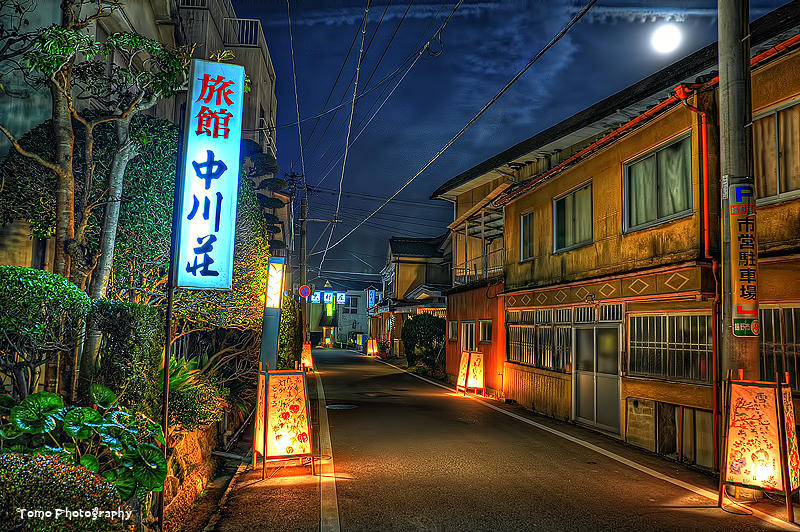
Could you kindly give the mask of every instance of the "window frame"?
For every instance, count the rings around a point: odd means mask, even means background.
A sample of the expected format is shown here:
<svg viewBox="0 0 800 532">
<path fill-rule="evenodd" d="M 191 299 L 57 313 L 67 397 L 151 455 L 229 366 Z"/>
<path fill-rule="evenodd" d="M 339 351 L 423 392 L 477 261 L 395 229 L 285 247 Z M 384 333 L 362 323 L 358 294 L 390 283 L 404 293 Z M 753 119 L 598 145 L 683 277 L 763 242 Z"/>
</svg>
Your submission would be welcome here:
<svg viewBox="0 0 800 532">
<path fill-rule="evenodd" d="M 448 320 L 448 341 L 454 342 L 458 342 L 458 329 L 459 329 L 457 320 Z"/>
<path fill-rule="evenodd" d="M 343 310 L 343 314 L 358 314 L 359 302 L 359 296 L 348 296 L 345 304 L 342 308 Z M 351 307 L 350 303 L 355 300 L 355 307 Z"/>
<path fill-rule="evenodd" d="M 460 322 L 461 336 L 461 351 L 474 351 L 477 345 L 477 340 L 476 336 L 477 334 L 475 325 L 476 325 L 475 320 L 466 320 Z M 473 347 L 468 347 L 464 345 L 467 337 L 465 333 L 465 326 L 470 325 L 472 326 L 471 345 Z"/>
<path fill-rule="evenodd" d="M 520 222 L 520 263 L 531 261 L 535 258 L 535 253 L 530 256 L 523 256 L 524 245 L 525 241 L 525 235 L 523 230 L 524 226 L 523 219 L 527 216 L 534 216 L 534 209 L 530 209 L 526 211 L 519 214 L 519 218 Z M 533 242 L 531 242 L 531 246 L 533 247 Z M 531 235 L 532 238 L 535 235 Z"/>
<path fill-rule="evenodd" d="M 627 234 L 643 230 L 691 216 L 695 214 L 694 168 L 693 151 L 693 131 L 690 127 L 688 130 L 681 132 L 658 145 L 635 157 L 622 162 L 623 190 L 623 228 L 622 233 Z M 688 188 L 690 192 L 689 205 L 688 209 L 660 218 L 634 226 L 630 225 L 630 214 L 629 201 L 631 197 L 630 190 L 630 167 L 635 164 L 673 145 L 683 141 L 688 138 L 690 139 L 689 146 L 690 167 Z"/>
<path fill-rule="evenodd" d="M 778 136 L 779 128 L 778 113 L 784 110 L 800 104 L 800 96 L 795 96 L 789 100 L 763 108 L 757 112 L 753 112 L 752 122 L 773 115 L 775 116 L 775 122 L 776 144 L 774 148 L 777 154 L 779 140 Z M 785 192 L 780 192 L 776 195 L 764 197 L 756 197 L 756 206 L 769 205 L 800 198 L 800 189 Z M 780 174 L 780 158 L 776 156 L 776 186 L 780 188 L 781 175 Z M 753 178 L 755 181 L 755 174 Z"/>
<path fill-rule="evenodd" d="M 493 340 L 493 319 L 479 319 L 478 322 L 477 335 L 479 344 L 491 344 Z M 488 323 L 488 339 L 485 338 L 483 332 L 483 326 Z"/>
<path fill-rule="evenodd" d="M 593 217 L 594 213 L 593 198 L 593 183 L 591 178 L 565 192 L 559 195 L 554 197 L 551 203 L 552 207 L 552 254 L 558 254 L 580 248 L 594 243 L 594 221 Z M 577 243 L 561 248 L 557 248 L 556 203 L 570 195 L 574 195 L 585 188 L 590 188 L 590 200 L 591 210 L 590 214 L 591 228 L 591 235 L 588 240 Z"/>
</svg>

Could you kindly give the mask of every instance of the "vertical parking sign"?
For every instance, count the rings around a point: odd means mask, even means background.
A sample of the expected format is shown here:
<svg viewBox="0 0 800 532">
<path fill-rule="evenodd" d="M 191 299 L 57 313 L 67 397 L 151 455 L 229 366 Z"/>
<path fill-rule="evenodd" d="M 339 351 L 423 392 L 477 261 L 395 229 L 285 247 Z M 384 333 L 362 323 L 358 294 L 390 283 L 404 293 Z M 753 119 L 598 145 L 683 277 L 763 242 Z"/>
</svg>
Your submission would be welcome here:
<svg viewBox="0 0 800 532">
<path fill-rule="evenodd" d="M 755 186 L 751 183 L 729 184 L 729 195 L 731 243 L 731 263 L 733 332 L 735 336 L 759 336 L 757 288 L 757 252 Z"/>
<path fill-rule="evenodd" d="M 245 73 L 242 66 L 193 59 L 189 81 L 184 127 L 183 158 L 179 187 L 179 200 L 176 206 L 180 214 L 176 237 L 177 243 L 173 269 L 173 284 L 179 288 L 229 290 L 231 286 L 239 177 L 239 165 Z"/>
</svg>

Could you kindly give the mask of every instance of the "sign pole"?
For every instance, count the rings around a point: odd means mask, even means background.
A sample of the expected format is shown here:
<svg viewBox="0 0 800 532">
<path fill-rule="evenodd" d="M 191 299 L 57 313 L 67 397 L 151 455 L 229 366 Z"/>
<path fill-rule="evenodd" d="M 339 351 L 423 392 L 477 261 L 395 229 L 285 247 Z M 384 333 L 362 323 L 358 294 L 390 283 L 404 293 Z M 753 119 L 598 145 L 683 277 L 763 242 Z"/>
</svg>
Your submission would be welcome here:
<svg viewBox="0 0 800 532">
<path fill-rule="evenodd" d="M 166 287 L 167 303 L 164 328 L 165 336 L 162 393 L 162 428 L 165 444 L 163 448 L 165 460 L 168 460 L 169 434 L 169 421 L 168 416 L 169 404 L 170 367 L 172 336 L 172 319 L 174 300 L 174 285 L 173 280 L 174 260 L 177 244 L 177 229 L 179 225 L 180 211 L 180 200 L 183 166 L 183 155 L 185 128 L 185 111 L 186 105 L 182 103 L 181 107 L 177 146 L 176 174 L 173 201 L 173 212 L 170 249 Z M 164 512 L 165 504 L 163 488 L 158 497 L 158 523 L 160 530 L 164 529 Z"/>
<path fill-rule="evenodd" d="M 729 408 L 726 408 L 724 419 L 725 425 L 724 429 L 723 444 L 721 448 L 722 456 L 720 471 L 718 498 L 718 507 L 723 509 L 723 498 L 725 486 L 725 478 L 727 467 L 727 451 L 729 432 L 729 425 L 730 413 Z M 732 370 L 729 370 L 727 378 L 724 382 L 725 386 L 723 393 L 725 397 L 725 404 L 730 405 L 730 395 L 732 376 Z"/>
<path fill-rule="evenodd" d="M 791 475 L 789 464 L 786 437 L 785 414 L 783 402 L 783 384 L 779 372 L 775 372 L 775 376 L 778 394 L 777 395 L 776 406 L 780 435 L 780 457 L 782 482 L 784 491 L 787 515 L 787 519 L 790 523 L 794 523 L 794 516 L 792 500 Z"/>
</svg>

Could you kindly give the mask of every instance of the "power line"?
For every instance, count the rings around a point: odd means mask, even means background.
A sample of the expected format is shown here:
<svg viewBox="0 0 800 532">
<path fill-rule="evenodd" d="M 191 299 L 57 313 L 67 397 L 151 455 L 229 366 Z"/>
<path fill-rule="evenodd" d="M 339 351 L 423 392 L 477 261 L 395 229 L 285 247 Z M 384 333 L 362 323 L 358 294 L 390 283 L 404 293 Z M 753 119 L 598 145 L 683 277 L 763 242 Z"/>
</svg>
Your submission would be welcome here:
<svg viewBox="0 0 800 532">
<path fill-rule="evenodd" d="M 410 200 L 395 199 L 391 201 L 396 204 L 405 204 L 413 206 L 427 208 L 452 210 L 452 206 L 434 204 L 427 202 L 421 202 Z M 343 195 L 349 197 L 363 201 L 383 201 L 387 199 L 386 197 L 378 196 L 364 193 L 348 192 L 343 192 Z M 336 194 L 336 190 L 319 187 L 310 188 L 309 192 L 314 193 Z"/>
<path fill-rule="evenodd" d="M 514 84 L 530 67 L 562 38 L 591 8 L 598 0 L 590 0 L 586 6 L 571 19 L 569 23 L 562 28 L 545 47 L 541 50 L 488 102 L 484 105 L 478 113 L 443 147 L 413 176 L 408 180 L 388 199 L 334 244 L 327 246 L 325 252 L 341 243 L 386 205 L 403 190 L 408 186 L 451 146 Z"/>
<path fill-rule="evenodd" d="M 287 8 L 287 12 L 288 26 L 290 41 L 291 58 L 294 87 L 296 105 L 298 137 L 302 172 L 303 176 L 303 181 L 305 184 L 305 170 L 302 138 L 299 108 L 299 101 L 294 57 L 292 29 L 289 0 L 286 1 Z"/>
<path fill-rule="evenodd" d="M 370 117 L 357 134 L 353 141 L 354 142 L 358 139 L 377 115 L 417 62 L 429 47 L 433 40 L 439 37 L 453 15 L 464 1 L 459 1 L 442 25 L 417 53 L 412 63 L 382 102 L 378 108 Z M 333 169 L 335 165 L 341 157 L 341 155 L 331 166 L 323 176 L 316 184 L 317 186 L 324 181 Z M 374 103 L 370 110 L 374 107 Z"/>
<path fill-rule="evenodd" d="M 402 16 L 393 33 L 391 37 L 385 46 L 382 53 L 380 57 L 374 66 L 367 80 L 366 84 L 363 84 L 365 88 L 369 87 L 369 83 L 377 71 L 384 58 L 388 51 L 413 4 L 413 0 L 409 4 Z M 393 76 L 406 64 L 413 55 L 413 53 L 403 61 L 400 67 L 393 72 L 392 75 Z M 322 156 L 319 157 L 320 163 L 323 159 L 333 145 L 333 142 L 330 142 L 327 147 Z M 334 114 L 330 119 L 325 129 L 326 132 L 327 130 L 336 115 Z M 338 137 L 338 133 L 343 127 L 345 123 L 342 123 L 334 136 L 335 139 L 337 135 Z M 315 152 L 317 147 L 321 142 L 321 136 L 320 138 L 315 146 L 314 150 Z M 377 31 L 377 27 L 374 34 L 373 32 L 373 39 Z M 383 82 L 383 80 L 380 81 L 379 84 Z M 369 44 L 366 48 L 369 49 Z M 379 22 L 378 27 L 381 26 Z M 416 49 L 417 45 L 413 48 Z M 324 131 L 322 135 L 324 137 Z M 374 87 L 377 88 L 377 85 Z M 366 90 L 363 92 L 367 92 Z M 372 108 L 371 106 L 370 112 Z M 388 4 L 387 7 L 388 10 Z"/>
<path fill-rule="evenodd" d="M 347 156 L 349 149 L 352 122 L 357 92 L 359 74 L 363 55 L 368 13 L 371 5 L 371 0 L 367 0 L 358 59 L 356 66 L 355 79 L 353 94 L 345 145 L 344 160 L 343 158 L 341 177 L 339 183 L 336 211 L 334 215 L 334 221 L 338 218 L 340 208 L 343 183 L 346 168 Z M 320 262 L 320 269 L 321 269 L 335 229 L 335 225 L 332 225 L 327 244 Z"/>
</svg>

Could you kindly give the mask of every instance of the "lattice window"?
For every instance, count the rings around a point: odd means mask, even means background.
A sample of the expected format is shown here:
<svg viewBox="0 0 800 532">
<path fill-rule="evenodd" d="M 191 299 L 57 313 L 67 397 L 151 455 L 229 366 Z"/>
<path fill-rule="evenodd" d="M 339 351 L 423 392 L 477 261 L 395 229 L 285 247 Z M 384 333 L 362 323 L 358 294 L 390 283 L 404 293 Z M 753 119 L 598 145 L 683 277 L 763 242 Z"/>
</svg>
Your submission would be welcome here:
<svg viewBox="0 0 800 532">
<path fill-rule="evenodd" d="M 599 321 L 603 322 L 622 321 L 623 315 L 623 308 L 622 304 L 608 304 L 600 306 L 600 316 Z"/>
<path fill-rule="evenodd" d="M 780 374 L 789 372 L 791 385 L 794 390 L 800 390 L 798 379 L 800 375 L 800 330 L 800 306 L 785 306 L 760 306 L 759 311 L 761 330 L 761 378 L 765 380 L 774 380 L 776 371 Z"/>
<path fill-rule="evenodd" d="M 658 314 L 652 315 L 631 316 L 629 322 L 629 373 L 667 378 L 704 382 L 710 382 L 712 378 L 712 323 L 711 316 L 707 314 Z"/>
</svg>

